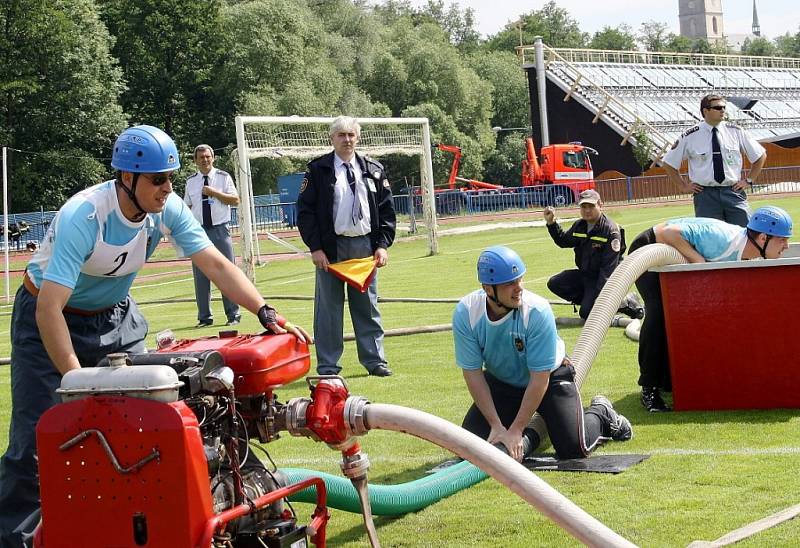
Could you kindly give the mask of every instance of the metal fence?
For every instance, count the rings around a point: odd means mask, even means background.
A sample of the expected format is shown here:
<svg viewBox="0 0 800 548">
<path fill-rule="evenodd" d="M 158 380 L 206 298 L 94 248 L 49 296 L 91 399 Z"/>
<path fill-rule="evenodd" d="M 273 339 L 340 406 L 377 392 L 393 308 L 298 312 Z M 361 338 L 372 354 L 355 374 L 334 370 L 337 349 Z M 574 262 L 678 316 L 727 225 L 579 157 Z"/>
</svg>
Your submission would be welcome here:
<svg viewBox="0 0 800 548">
<path fill-rule="evenodd" d="M 30 241 L 38 245 L 56 213 L 55 211 L 41 211 L 35 212 L 12 214 L 8 215 L 9 233 L 9 250 L 24 250 Z M 5 226 L 5 217 L 0 213 L 0 251 L 5 244 L 5 239 L 2 234 L 3 227 Z M 22 223 L 27 225 L 26 229 L 19 230 Z M 12 225 L 17 225 L 19 231 L 15 232 Z"/>
<path fill-rule="evenodd" d="M 510 188 L 499 190 L 484 190 L 466 191 L 456 190 L 439 192 L 436 196 L 437 215 L 442 216 L 465 216 L 518 209 L 522 210 L 546 206 L 560 207 L 574 205 L 574 199 L 563 199 L 568 195 L 555 191 L 559 187 L 538 186 Z M 596 188 L 606 204 L 644 203 L 688 198 L 689 194 L 669 180 L 666 175 L 625 177 L 596 181 Z M 756 185 L 750 190 L 751 195 L 763 195 L 796 192 L 800 191 L 800 166 L 764 168 Z M 413 200 L 415 214 L 421 214 L 421 199 L 419 195 L 400 194 L 394 197 L 396 211 L 400 214 L 408 214 Z"/>
<path fill-rule="evenodd" d="M 499 190 L 448 190 L 436 193 L 435 200 L 438 217 L 466 216 L 496 212 L 531 209 L 551 205 L 556 207 L 574 205 L 574 200 L 564 200 L 564 193 L 554 192 L 554 187 L 539 186 L 510 188 Z M 688 198 L 688 194 L 681 188 L 669 181 L 665 175 L 656 176 L 625 177 L 596 181 L 596 187 L 606 204 L 643 203 Z M 289 230 L 295 228 L 297 223 L 297 210 L 295 202 L 281 202 L 279 194 L 259 195 L 254 198 L 255 224 L 259 232 Z M 751 191 L 751 195 L 762 196 L 780 193 L 800 192 L 800 166 L 763 168 L 758 182 Z M 10 250 L 24 250 L 28 242 L 40 243 L 55 214 L 54 210 L 9 215 L 9 224 L 24 221 L 28 226 L 28 231 L 20 234 L 18 239 L 9 239 Z M 396 213 L 407 216 L 413 211 L 418 218 L 422 213 L 422 197 L 417 191 L 393 196 Z M 232 208 L 231 228 L 238 233 L 238 208 Z M 4 241 L 0 236 L 0 250 Z M 3 220 L 0 214 L 0 227 Z"/>
</svg>

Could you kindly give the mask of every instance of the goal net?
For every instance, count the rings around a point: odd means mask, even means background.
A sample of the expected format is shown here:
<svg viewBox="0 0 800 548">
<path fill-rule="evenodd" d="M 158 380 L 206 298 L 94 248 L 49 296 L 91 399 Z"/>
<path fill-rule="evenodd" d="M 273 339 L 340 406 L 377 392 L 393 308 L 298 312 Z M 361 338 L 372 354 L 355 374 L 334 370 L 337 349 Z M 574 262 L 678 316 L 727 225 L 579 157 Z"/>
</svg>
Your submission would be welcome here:
<svg viewBox="0 0 800 548">
<path fill-rule="evenodd" d="M 260 260 L 259 233 L 299 252 L 297 248 L 279 239 L 266 230 L 259 230 L 253 197 L 250 161 L 256 158 L 285 158 L 312 159 L 333 151 L 329 136 L 329 127 L 335 117 L 277 117 L 237 116 L 236 121 L 237 148 L 234 161 L 237 165 L 240 197 L 239 220 L 242 239 L 243 270 L 250 280 L 255 281 L 254 265 Z M 422 193 L 423 217 L 428 230 L 429 254 L 438 254 L 438 244 L 433 183 L 429 122 L 427 118 L 356 118 L 361 126 L 361 134 L 357 149 L 358 153 L 376 157 L 392 154 L 419 156 Z"/>
</svg>

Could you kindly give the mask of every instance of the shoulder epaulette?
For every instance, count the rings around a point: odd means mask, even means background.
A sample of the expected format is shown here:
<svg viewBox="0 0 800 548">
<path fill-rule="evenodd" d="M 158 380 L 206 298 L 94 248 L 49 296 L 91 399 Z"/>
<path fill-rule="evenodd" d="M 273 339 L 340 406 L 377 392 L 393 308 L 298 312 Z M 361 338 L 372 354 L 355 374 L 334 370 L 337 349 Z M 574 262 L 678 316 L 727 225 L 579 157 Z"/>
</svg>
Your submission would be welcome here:
<svg viewBox="0 0 800 548">
<path fill-rule="evenodd" d="M 229 176 L 229 175 L 226 171 L 220 170 L 218 168 L 218 172 L 224 176 Z"/>
<path fill-rule="evenodd" d="M 737 125 L 731 123 L 727 123 L 726 122 L 725 127 L 728 128 L 741 131 L 743 130 L 743 128 Z"/>
<path fill-rule="evenodd" d="M 693 133 L 699 131 L 701 125 L 697 125 L 685 131 L 681 136 L 681 137 L 685 137 L 692 134 Z"/>
<path fill-rule="evenodd" d="M 366 163 L 372 164 L 379 167 L 383 170 L 383 168 L 382 164 L 378 161 L 370 157 L 371 156 L 364 155 L 363 157 Z"/>
</svg>

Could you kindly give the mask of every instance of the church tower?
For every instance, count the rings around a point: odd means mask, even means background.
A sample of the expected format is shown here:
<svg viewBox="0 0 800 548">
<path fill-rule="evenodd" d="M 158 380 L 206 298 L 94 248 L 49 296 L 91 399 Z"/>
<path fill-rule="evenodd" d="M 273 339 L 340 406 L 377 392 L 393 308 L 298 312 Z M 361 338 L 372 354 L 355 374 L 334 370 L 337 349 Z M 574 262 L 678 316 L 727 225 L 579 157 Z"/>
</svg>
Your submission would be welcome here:
<svg viewBox="0 0 800 548">
<path fill-rule="evenodd" d="M 761 36 L 760 25 L 758 19 L 756 4 L 756 0 L 753 0 L 753 13 L 752 30 L 752 34 L 759 37 Z"/>
<path fill-rule="evenodd" d="M 722 0 L 679 0 L 679 19 L 681 36 L 693 39 L 705 39 L 710 42 L 719 41 L 724 41 L 724 36 Z"/>
</svg>

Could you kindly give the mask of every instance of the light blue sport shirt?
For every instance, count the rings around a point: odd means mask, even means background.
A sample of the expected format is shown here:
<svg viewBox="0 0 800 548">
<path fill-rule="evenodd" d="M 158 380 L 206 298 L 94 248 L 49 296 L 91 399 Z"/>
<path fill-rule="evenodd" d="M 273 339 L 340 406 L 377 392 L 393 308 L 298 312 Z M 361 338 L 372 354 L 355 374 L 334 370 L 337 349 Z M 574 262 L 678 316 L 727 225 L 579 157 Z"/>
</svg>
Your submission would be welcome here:
<svg viewBox="0 0 800 548">
<path fill-rule="evenodd" d="M 724 222 L 717 219 L 698 217 L 692 218 L 681 218 L 665 221 L 665 226 L 678 226 L 682 236 L 693 248 L 709 262 L 740 261 L 747 241 L 746 228 Z"/>
<path fill-rule="evenodd" d="M 530 379 L 530 371 L 551 371 L 560 366 L 565 356 L 565 346 L 557 332 L 553 312 L 548 302 L 543 298 L 523 289 L 522 305 L 519 309 L 513 310 L 497 321 L 491 321 L 486 314 L 486 293 L 481 289 L 467 295 L 457 304 L 453 316 L 453 330 L 456 364 L 464 370 L 479 370 L 483 367 L 492 375 L 503 382 L 518 387 L 526 387 Z"/>
<path fill-rule="evenodd" d="M 190 256 L 212 245 L 204 231 L 180 197 L 170 193 L 162 213 L 150 213 L 140 222 L 135 223 L 126 219 L 119 210 L 114 181 L 108 181 L 89 188 L 75 195 L 64 204 L 51 224 L 39 249 L 26 268 L 35 286 L 40 287 L 43 279 L 73 289 L 66 306 L 86 310 L 96 310 L 108 308 L 121 301 L 127 296 L 137 272 L 121 275 L 95 276 L 80 271 L 92 255 L 98 240 L 121 247 L 134 240 L 143 231 L 147 232 L 145 256 L 135 258 L 140 263 L 151 256 L 163 236 L 169 236 L 181 256 Z"/>
</svg>

